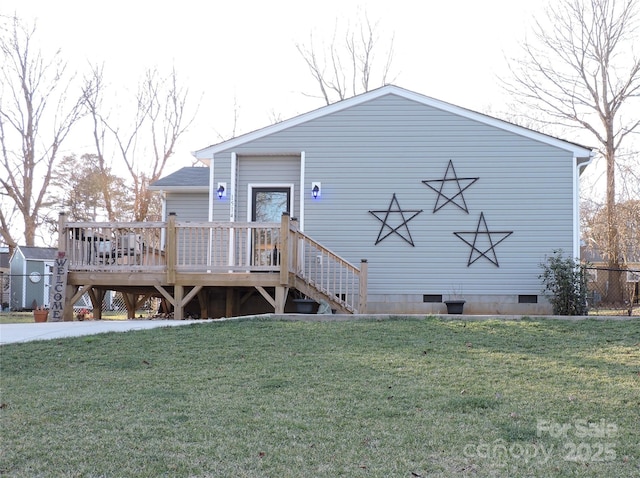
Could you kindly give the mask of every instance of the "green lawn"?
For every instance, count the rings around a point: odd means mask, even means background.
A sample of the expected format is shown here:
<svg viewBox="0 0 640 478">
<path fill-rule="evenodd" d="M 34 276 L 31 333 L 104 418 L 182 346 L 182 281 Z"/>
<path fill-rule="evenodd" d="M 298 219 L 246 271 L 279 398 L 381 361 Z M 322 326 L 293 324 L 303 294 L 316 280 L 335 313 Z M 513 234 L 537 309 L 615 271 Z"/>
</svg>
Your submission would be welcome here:
<svg viewBox="0 0 640 478">
<path fill-rule="evenodd" d="M 640 477 L 640 321 L 566 321 L 562 320 L 478 321 L 400 318 L 338 322 L 299 322 L 264 320 L 234 321 L 1 346 L 0 476 L 183 477 L 191 476 L 252 477 L 486 477 Z"/>
<path fill-rule="evenodd" d="M 0 324 L 27 323 L 34 323 L 34 317 L 33 312 L 15 312 L 0 312 Z M 127 320 L 126 312 L 116 311 L 107 311 L 103 313 L 103 320 Z M 92 318 L 87 320 L 93 320 Z"/>
</svg>

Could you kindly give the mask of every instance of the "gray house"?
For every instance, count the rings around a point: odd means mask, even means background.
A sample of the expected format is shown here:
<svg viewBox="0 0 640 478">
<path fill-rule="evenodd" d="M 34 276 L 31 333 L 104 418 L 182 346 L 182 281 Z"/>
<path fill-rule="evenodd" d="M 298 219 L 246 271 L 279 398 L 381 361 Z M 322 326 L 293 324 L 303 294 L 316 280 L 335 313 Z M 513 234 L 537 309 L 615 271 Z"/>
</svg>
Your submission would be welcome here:
<svg viewBox="0 0 640 478">
<path fill-rule="evenodd" d="M 368 262 L 367 313 L 444 313 L 447 298 L 464 298 L 466 313 L 547 313 L 552 309 L 541 295 L 540 263 L 557 248 L 579 257 L 579 176 L 592 159 L 592 150 L 394 86 L 386 86 L 197 151 L 193 155 L 209 168 L 185 168 L 156 182 L 152 188 L 162 191 L 165 215 L 174 211 L 180 220 L 277 222 L 283 210 L 298 218 L 301 231 L 355 265 L 365 258 Z"/>
<path fill-rule="evenodd" d="M 57 248 L 48 248 L 25 246 L 18 246 L 10 258 L 10 274 L 11 292 L 10 307 L 14 310 L 32 309 L 38 307 L 49 307 L 51 282 L 54 263 L 57 252 Z"/>
</svg>

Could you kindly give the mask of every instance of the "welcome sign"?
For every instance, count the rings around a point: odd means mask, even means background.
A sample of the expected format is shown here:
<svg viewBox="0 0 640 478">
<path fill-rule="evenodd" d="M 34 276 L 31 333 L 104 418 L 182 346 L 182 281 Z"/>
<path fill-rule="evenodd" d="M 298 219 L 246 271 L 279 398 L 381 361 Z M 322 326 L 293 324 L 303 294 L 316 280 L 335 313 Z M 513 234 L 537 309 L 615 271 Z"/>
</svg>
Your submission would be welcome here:
<svg viewBox="0 0 640 478">
<path fill-rule="evenodd" d="M 54 264 L 52 291 L 52 295 L 50 303 L 50 321 L 55 322 L 64 320 L 64 308 L 66 300 L 66 288 L 68 269 L 68 260 L 65 252 L 59 252 Z"/>
</svg>

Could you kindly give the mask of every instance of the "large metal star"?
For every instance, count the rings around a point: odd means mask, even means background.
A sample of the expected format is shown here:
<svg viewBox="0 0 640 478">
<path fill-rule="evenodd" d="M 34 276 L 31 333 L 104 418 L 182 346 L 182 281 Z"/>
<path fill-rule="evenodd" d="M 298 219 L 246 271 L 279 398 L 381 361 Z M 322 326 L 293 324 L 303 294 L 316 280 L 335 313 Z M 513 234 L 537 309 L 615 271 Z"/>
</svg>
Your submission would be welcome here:
<svg viewBox="0 0 640 478">
<path fill-rule="evenodd" d="M 458 178 L 452 160 L 450 160 L 443 179 L 437 180 L 427 180 L 421 181 L 427 186 L 438 193 L 438 196 L 433 211 L 435 213 L 447 204 L 451 203 L 466 212 L 469 213 L 463 193 L 468 188 L 480 178 Z M 430 185 L 435 182 L 439 187 Z"/>
<path fill-rule="evenodd" d="M 407 223 L 423 211 L 421 210 L 402 210 L 394 193 L 391 201 L 387 210 L 368 211 L 382 223 L 381 228 L 375 243 L 376 245 L 392 234 L 396 234 L 415 248 Z M 394 218 L 398 217 L 394 222 L 398 226 L 393 226 L 389 224 L 390 214 L 394 214 Z M 406 236 L 399 232 L 400 228 L 404 228 Z M 410 217 L 406 217 L 404 213 L 413 213 Z M 384 214 L 384 218 L 380 216 Z"/>
<path fill-rule="evenodd" d="M 471 232 L 454 232 L 455 235 L 471 247 L 470 253 L 467 266 L 471 265 L 479 259 L 484 257 L 499 268 L 499 265 L 495 250 L 495 247 L 511 235 L 514 231 L 489 231 L 485 219 L 484 214 L 481 212 L 476 230 Z M 472 242 L 464 237 L 466 237 L 473 236 Z M 494 241 L 494 237 L 500 238 Z"/>
</svg>

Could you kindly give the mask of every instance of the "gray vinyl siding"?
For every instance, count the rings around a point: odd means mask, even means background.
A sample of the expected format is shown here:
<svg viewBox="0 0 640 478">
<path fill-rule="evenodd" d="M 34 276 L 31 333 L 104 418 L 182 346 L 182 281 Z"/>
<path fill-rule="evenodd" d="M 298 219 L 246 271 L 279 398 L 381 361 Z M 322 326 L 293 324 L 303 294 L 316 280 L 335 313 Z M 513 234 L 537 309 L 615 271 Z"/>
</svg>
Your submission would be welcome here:
<svg viewBox="0 0 640 478">
<path fill-rule="evenodd" d="M 263 185 L 287 185 L 291 184 L 294 186 L 293 195 L 294 210 L 290 212 L 292 216 L 297 216 L 299 207 L 300 175 L 300 156 L 290 156 L 282 155 L 266 157 L 245 156 L 238 156 L 237 197 L 237 213 L 236 220 L 242 222 L 247 220 L 249 207 L 248 200 L 248 188 L 250 184 L 257 188 Z"/>
<path fill-rule="evenodd" d="M 573 159 L 571 153 L 501 129 L 394 95 L 388 95 L 292 127 L 244 144 L 232 150 L 239 156 L 238 221 L 246 218 L 246 177 L 286 176 L 274 154 L 305 154 L 305 233 L 355 264 L 365 257 L 369 263 L 369 294 L 448 294 L 454 289 L 465 294 L 536 294 L 540 293 L 539 264 L 556 249 L 573 250 Z M 514 232 L 495 248 L 500 268 L 482 258 L 467 268 L 471 248 L 452 233 L 475 231 L 482 211 L 490 230 Z M 450 204 L 433 214 L 437 194 L 421 181 L 443 179 L 449 160 L 453 161 L 458 178 L 480 178 L 463 193 L 469 214 Z M 423 210 L 408 224 L 415 248 L 394 234 L 375 246 L 381 224 L 369 210 L 387 211 L 394 192 L 402 210 Z M 231 150 L 215 155 L 215 173 L 228 167 Z M 306 194 L 312 181 L 322 182 L 322 197 L 316 201 Z"/>
<path fill-rule="evenodd" d="M 177 221 L 200 222 L 205 222 L 209 220 L 208 212 L 209 204 L 208 192 L 186 193 L 171 192 L 166 195 L 166 208 L 167 214 L 175 212 L 177 217 Z M 178 263 L 200 263 L 205 255 L 198 254 L 198 259 L 193 251 L 203 252 L 207 250 L 206 238 L 200 235 L 197 244 L 192 244 L 189 248 L 178 250 Z"/>
<path fill-rule="evenodd" d="M 171 192 L 166 194 L 166 210 L 167 214 L 175 211 L 178 221 L 208 221 L 209 217 L 208 215 L 209 201 L 208 192 L 193 193 Z"/>
</svg>

